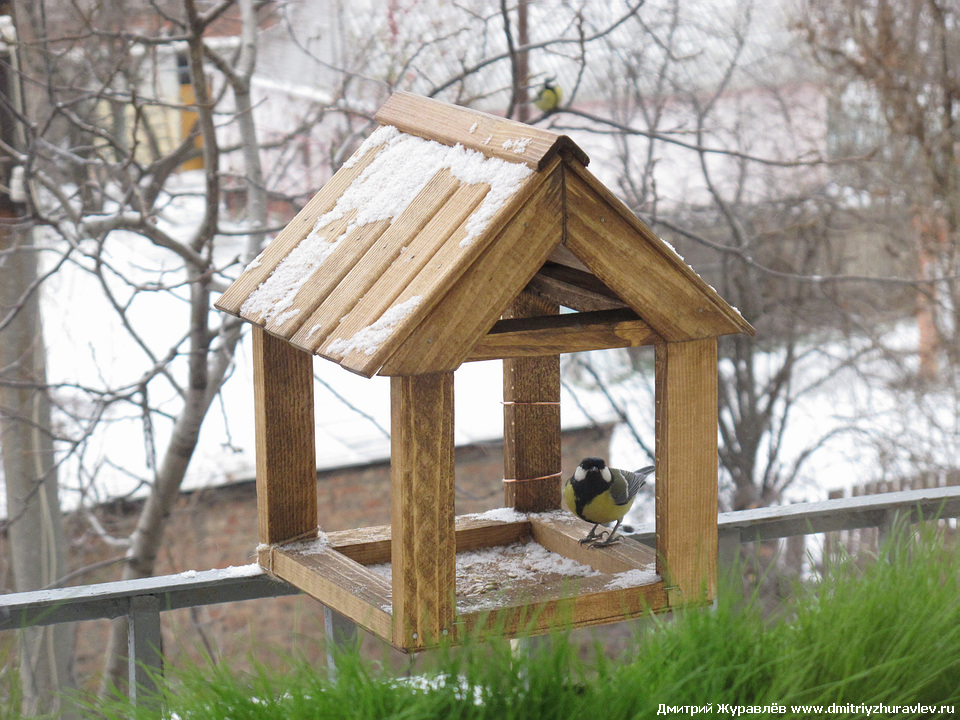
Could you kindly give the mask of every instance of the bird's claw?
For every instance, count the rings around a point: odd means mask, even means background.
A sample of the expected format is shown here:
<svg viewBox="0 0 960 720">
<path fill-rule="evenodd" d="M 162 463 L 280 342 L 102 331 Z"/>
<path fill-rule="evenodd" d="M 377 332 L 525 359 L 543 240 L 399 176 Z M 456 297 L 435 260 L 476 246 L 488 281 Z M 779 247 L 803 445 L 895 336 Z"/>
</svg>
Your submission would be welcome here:
<svg viewBox="0 0 960 720">
<path fill-rule="evenodd" d="M 577 542 L 582 545 L 595 542 L 603 538 L 605 531 L 601 531 L 598 535 L 596 532 L 597 525 L 595 525 L 586 536 Z"/>
<path fill-rule="evenodd" d="M 590 548 L 600 548 L 607 547 L 614 544 L 619 543 L 622 539 L 620 535 L 612 536 L 609 533 L 603 532 L 598 535 L 596 540 L 590 544 Z M 603 536 L 607 536 L 605 540 Z"/>
</svg>

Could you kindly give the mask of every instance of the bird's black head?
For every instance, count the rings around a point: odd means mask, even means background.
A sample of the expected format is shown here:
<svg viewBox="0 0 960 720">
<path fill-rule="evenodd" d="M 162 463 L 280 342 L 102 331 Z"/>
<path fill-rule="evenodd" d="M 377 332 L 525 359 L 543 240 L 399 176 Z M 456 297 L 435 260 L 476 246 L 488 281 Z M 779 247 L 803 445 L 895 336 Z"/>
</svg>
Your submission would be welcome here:
<svg viewBox="0 0 960 720">
<path fill-rule="evenodd" d="M 604 459 L 595 457 L 583 458 L 575 471 L 573 481 L 580 483 L 590 483 L 588 484 L 601 483 L 607 484 L 612 481 L 612 477 Z"/>
<path fill-rule="evenodd" d="M 594 470 L 601 471 L 606 467 L 606 463 L 603 458 L 593 457 L 588 457 L 581 460 L 579 467 L 584 469 L 586 471 Z"/>
</svg>

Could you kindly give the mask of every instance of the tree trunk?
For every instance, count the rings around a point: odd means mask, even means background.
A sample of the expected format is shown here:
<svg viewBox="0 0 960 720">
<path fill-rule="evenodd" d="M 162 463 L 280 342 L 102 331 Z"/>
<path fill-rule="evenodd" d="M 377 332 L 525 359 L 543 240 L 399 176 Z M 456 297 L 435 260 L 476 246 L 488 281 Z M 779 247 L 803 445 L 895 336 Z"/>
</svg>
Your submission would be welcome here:
<svg viewBox="0 0 960 720">
<path fill-rule="evenodd" d="M 14 591 L 36 590 L 55 584 L 66 572 L 66 556 L 51 424 L 51 408 L 45 373 L 45 350 L 41 329 L 37 257 L 26 215 L 22 188 L 13 188 L 13 158 L 0 156 L 0 251 L 0 442 L 6 498 L 6 522 Z M 25 716 L 58 712 L 64 717 L 72 717 L 61 705 L 61 693 L 72 688 L 73 625 L 57 625 L 23 630 L 20 639 L 22 711 Z M 0 119 L 0 139 L 15 151 L 23 147 L 23 132 L 18 120 L 24 113 L 20 79 L 17 72 L 21 66 L 16 44 L 2 60 L 6 71 L 0 74 L 0 107 L 6 108 Z M 29 23 L 24 23 L 23 41 L 33 37 Z M 17 2 L 14 8 L 16 19 L 23 19 L 22 9 Z"/>
<path fill-rule="evenodd" d="M 16 313 L 0 333 L 0 434 L 7 507 L 7 529 L 15 591 L 38 590 L 55 584 L 66 572 L 65 546 L 51 427 L 50 403 L 46 385 L 44 347 L 41 332 L 38 292 L 28 290 L 37 278 L 37 260 L 29 231 L 13 224 L 14 211 L 0 209 L 0 317 L 5 319 Z M 60 710 L 60 693 L 73 685 L 70 670 L 73 646 L 73 627 L 67 624 L 25 629 L 20 637 L 21 673 L 24 715 L 43 714 Z"/>
<path fill-rule="evenodd" d="M 216 349 L 211 347 L 208 323 L 211 303 L 208 275 L 191 271 L 191 348 L 189 364 L 189 381 L 183 409 L 175 424 L 171 440 L 132 537 L 124 578 L 129 579 L 152 575 L 163 537 L 167 518 L 171 512 L 198 440 L 202 423 L 229 370 L 241 332 L 241 323 L 231 318 L 223 320 Z M 241 8 L 243 50 L 236 73 L 224 64 L 217 63 L 228 79 L 234 94 L 246 168 L 248 223 L 253 229 L 249 237 L 245 259 L 249 262 L 259 253 L 265 234 L 262 229 L 267 225 L 267 198 L 250 93 L 250 82 L 256 59 L 256 19 L 252 0 L 241 0 Z M 202 107 L 199 114 L 204 140 L 204 165 L 209 178 L 207 203 L 210 211 L 200 233 L 215 233 L 219 195 L 215 180 L 217 176 L 217 148 L 211 114 Z M 121 619 L 114 622 L 107 654 L 106 670 L 100 692 L 103 697 L 111 688 L 123 685 L 126 667 L 127 621 Z M 203 85 L 197 88 L 198 104 L 210 102 L 207 88 Z M 201 55 L 199 49 L 194 54 L 194 79 L 200 77 Z M 194 242 L 197 249 L 204 243 Z"/>
</svg>

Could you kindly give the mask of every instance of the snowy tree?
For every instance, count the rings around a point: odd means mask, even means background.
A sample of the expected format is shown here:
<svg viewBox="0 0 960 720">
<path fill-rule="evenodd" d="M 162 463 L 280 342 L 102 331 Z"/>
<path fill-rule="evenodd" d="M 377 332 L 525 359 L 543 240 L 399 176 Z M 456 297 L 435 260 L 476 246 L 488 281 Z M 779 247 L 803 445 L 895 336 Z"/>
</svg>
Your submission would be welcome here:
<svg viewBox="0 0 960 720">
<path fill-rule="evenodd" d="M 799 23 L 818 62 L 834 76 L 837 110 L 849 138 L 846 149 L 870 158 L 872 170 L 865 188 L 877 197 L 890 197 L 912 216 L 912 232 L 905 240 L 916 254 L 919 277 L 917 315 L 922 335 L 921 377 L 929 381 L 938 375 L 937 355 L 944 354 L 952 366 L 960 359 L 957 331 L 960 326 L 960 178 L 956 153 L 960 130 L 960 73 L 957 58 L 960 35 L 960 8 L 953 2 L 937 0 L 878 1 L 870 2 L 803 0 Z"/>
</svg>

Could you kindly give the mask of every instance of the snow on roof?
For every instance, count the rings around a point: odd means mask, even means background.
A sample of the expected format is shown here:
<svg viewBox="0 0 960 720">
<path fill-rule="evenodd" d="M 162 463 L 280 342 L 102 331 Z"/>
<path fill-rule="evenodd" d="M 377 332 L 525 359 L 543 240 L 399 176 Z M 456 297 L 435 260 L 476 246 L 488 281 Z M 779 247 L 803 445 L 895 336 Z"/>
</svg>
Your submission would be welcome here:
<svg viewBox="0 0 960 720">
<path fill-rule="evenodd" d="M 459 242 L 462 247 L 469 246 L 484 230 L 497 212 L 533 171 L 523 163 L 512 163 L 465 148 L 461 145 L 450 146 L 404 133 L 386 124 L 370 135 L 343 167 L 350 169 L 373 151 L 375 157 L 337 199 L 333 208 L 320 216 L 311 230 L 277 266 L 241 306 L 241 314 L 281 325 L 299 313 L 299 308 L 292 308 L 299 290 L 331 255 L 340 243 L 357 234 L 367 225 L 381 221 L 392 223 L 406 211 L 426 186 L 440 171 L 447 170 L 464 185 L 487 184 L 490 189 L 466 221 L 466 232 Z M 350 216 L 345 228 L 336 222 Z M 251 265 L 258 268 L 262 255 Z"/>
<path fill-rule="evenodd" d="M 363 328 L 354 334 L 349 340 L 342 338 L 336 338 L 329 344 L 328 351 L 332 356 L 344 356 L 352 352 L 362 352 L 370 356 L 379 349 L 399 323 L 408 316 L 419 306 L 423 299 L 423 295 L 416 295 L 406 300 L 392 306 L 375 322 Z"/>
</svg>

